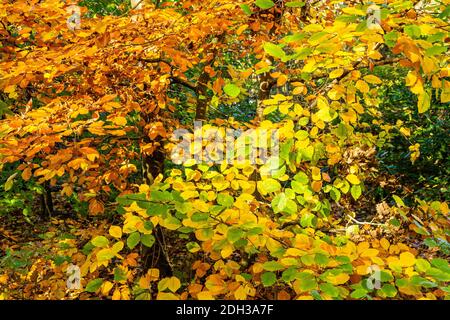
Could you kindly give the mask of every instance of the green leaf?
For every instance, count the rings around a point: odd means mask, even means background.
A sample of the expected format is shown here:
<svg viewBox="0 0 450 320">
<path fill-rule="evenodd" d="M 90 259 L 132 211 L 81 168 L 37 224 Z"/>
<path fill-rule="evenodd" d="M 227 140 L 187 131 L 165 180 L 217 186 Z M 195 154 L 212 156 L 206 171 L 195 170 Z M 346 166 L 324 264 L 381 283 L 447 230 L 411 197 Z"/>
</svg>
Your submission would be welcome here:
<svg viewBox="0 0 450 320">
<path fill-rule="evenodd" d="M 164 202 L 172 201 L 173 199 L 173 197 L 171 193 L 167 191 L 152 191 L 151 194 L 151 198 L 153 201 Z"/>
<path fill-rule="evenodd" d="M 97 236 L 91 241 L 94 246 L 97 247 L 107 247 L 109 243 L 109 241 L 106 237 L 102 236 Z"/>
<path fill-rule="evenodd" d="M 275 273 L 271 272 L 266 272 L 261 275 L 261 280 L 264 286 L 267 287 L 274 285 L 276 282 L 277 281 Z"/>
<path fill-rule="evenodd" d="M 360 185 L 353 185 L 351 188 L 351 193 L 352 197 L 356 200 L 360 197 L 362 193 L 362 189 Z"/>
<path fill-rule="evenodd" d="M 300 222 L 301 226 L 305 228 L 308 227 L 315 227 L 317 223 L 317 218 L 314 214 L 308 213 L 304 213 L 306 214 L 303 214 L 300 220 Z"/>
<path fill-rule="evenodd" d="M 442 12 L 439 16 L 439 18 L 443 19 L 450 16 L 450 5 L 448 5 Z"/>
<path fill-rule="evenodd" d="M 239 240 L 243 237 L 244 233 L 244 231 L 239 228 L 233 227 L 232 227 L 228 229 L 227 234 L 227 239 L 231 242 L 233 243 Z"/>
<path fill-rule="evenodd" d="M 440 281 L 446 282 L 450 281 L 450 273 L 442 271 L 442 270 L 435 268 L 434 269 L 433 267 L 428 270 L 427 269 L 426 275 L 433 277 L 435 280 Z"/>
<path fill-rule="evenodd" d="M 199 213 L 195 213 L 191 216 L 191 220 L 194 222 L 198 222 L 205 221 L 208 219 L 209 215 L 209 213 L 203 213 L 197 212 Z"/>
<path fill-rule="evenodd" d="M 273 1 L 269 0 L 256 0 L 255 3 L 255 5 L 264 10 L 272 8 L 275 4 Z"/>
<path fill-rule="evenodd" d="M 147 247 L 152 247 L 155 242 L 155 237 L 153 235 L 149 234 L 145 234 L 141 236 L 141 243 Z"/>
<path fill-rule="evenodd" d="M 310 266 L 314 264 L 314 255 L 312 254 L 308 254 L 301 256 L 301 259 L 302 263 L 306 265 L 306 266 Z"/>
<path fill-rule="evenodd" d="M 115 256 L 115 252 L 110 249 L 102 249 L 96 253 L 97 260 L 102 261 L 106 261 L 113 258 Z"/>
<path fill-rule="evenodd" d="M 392 298 L 396 296 L 397 294 L 397 290 L 395 286 L 391 284 L 384 284 L 382 288 L 381 289 L 382 293 L 386 296 Z"/>
<path fill-rule="evenodd" d="M 266 53 L 276 58 L 282 59 L 285 58 L 286 55 L 283 49 L 277 45 L 269 42 L 266 42 L 263 47 Z"/>
<path fill-rule="evenodd" d="M 328 295 L 332 297 L 338 297 L 339 295 L 339 291 L 334 285 L 327 283 L 323 283 L 319 285 L 321 291 Z"/>
<path fill-rule="evenodd" d="M 315 278 L 311 273 L 306 272 L 302 272 L 297 275 L 297 279 L 299 280 L 299 288 L 303 291 L 309 291 L 317 288 L 317 282 Z"/>
<path fill-rule="evenodd" d="M 14 182 L 14 178 L 16 177 L 18 173 L 17 172 L 13 174 L 7 179 L 7 180 L 4 185 L 4 189 L 5 191 L 9 191 L 13 186 Z"/>
<path fill-rule="evenodd" d="M 303 7 L 305 4 L 305 2 L 295 1 L 291 1 L 293 2 L 288 2 L 284 5 L 287 7 Z"/>
<path fill-rule="evenodd" d="M 127 280 L 127 276 L 125 271 L 118 267 L 114 269 L 114 281 L 120 282 L 121 281 L 125 281 Z"/>
<path fill-rule="evenodd" d="M 405 205 L 402 199 L 396 195 L 392 195 L 392 196 L 398 207 L 405 207 Z"/>
<path fill-rule="evenodd" d="M 410 278 L 411 282 L 411 284 L 424 287 L 425 288 L 432 288 L 437 287 L 437 284 L 422 277 L 418 276 L 414 276 Z"/>
<path fill-rule="evenodd" d="M 229 96 L 233 98 L 235 98 L 239 95 L 241 91 L 239 87 L 234 84 L 228 84 L 224 86 L 224 92 Z"/>
<path fill-rule="evenodd" d="M 437 268 L 445 272 L 450 273 L 450 269 L 449 262 L 441 258 L 435 258 L 431 260 L 431 265 L 432 265 Z"/>
<path fill-rule="evenodd" d="M 9 109 L 7 104 L 4 101 L 0 100 L 0 117 L 4 115 L 5 114 L 13 114 L 13 112 Z"/>
<path fill-rule="evenodd" d="M 400 225 L 400 221 L 398 219 L 394 218 L 390 220 L 389 223 L 394 226 L 397 227 L 401 226 Z"/>
<path fill-rule="evenodd" d="M 352 292 L 350 296 L 353 298 L 358 299 L 365 297 L 368 292 L 364 289 L 360 288 L 361 289 L 356 289 L 356 290 Z"/>
<path fill-rule="evenodd" d="M 244 13 L 248 15 L 251 15 L 252 14 L 252 10 L 250 8 L 247 4 L 243 4 L 240 6 Z"/>
<path fill-rule="evenodd" d="M 217 197 L 217 202 L 218 204 L 229 208 L 230 207 L 232 207 L 234 203 L 234 199 L 232 196 L 225 194 L 218 194 Z"/>
<path fill-rule="evenodd" d="M 328 264 L 329 260 L 329 258 L 325 255 L 321 253 L 316 253 L 315 257 L 315 261 L 318 265 L 322 266 L 326 266 Z"/>
<path fill-rule="evenodd" d="M 103 279 L 99 278 L 100 279 L 95 279 L 89 282 L 86 287 L 85 290 L 87 292 L 95 293 L 101 286 L 103 283 Z"/>
<path fill-rule="evenodd" d="M 124 195 L 117 198 L 118 203 L 123 206 L 130 206 L 133 202 L 137 202 L 137 203 L 140 207 L 142 205 L 138 202 L 140 201 L 146 201 L 146 195 L 144 194 L 127 194 L 129 195 Z"/>
<path fill-rule="evenodd" d="M 285 193 L 280 193 L 272 200 L 271 205 L 275 213 L 277 213 L 282 212 L 285 208 L 287 204 L 287 198 Z"/>
<path fill-rule="evenodd" d="M 404 32 L 410 36 L 412 38 L 420 38 L 421 34 L 421 30 L 419 26 L 415 25 L 409 25 L 404 27 Z"/>
<path fill-rule="evenodd" d="M 312 297 L 316 300 L 323 300 L 322 296 L 321 296 L 317 290 L 312 290 L 310 293 Z"/>
<path fill-rule="evenodd" d="M 140 239 L 140 233 L 138 232 L 132 232 L 127 239 L 127 246 L 131 249 L 132 249 L 139 243 Z"/>
<path fill-rule="evenodd" d="M 396 43 L 398 38 L 398 33 L 394 31 L 392 32 L 390 32 L 384 35 L 384 39 L 387 46 L 391 47 L 395 46 Z"/>
<path fill-rule="evenodd" d="M 194 253 L 200 250 L 201 249 L 200 245 L 196 242 L 189 242 L 186 244 L 186 248 L 187 248 L 189 252 Z"/>
<path fill-rule="evenodd" d="M 269 178 L 262 181 L 258 182 L 261 186 L 263 190 L 266 193 L 270 193 L 279 191 L 281 188 L 281 184 L 276 180 Z"/>
<path fill-rule="evenodd" d="M 303 33 L 294 33 L 296 34 L 289 35 L 284 37 L 283 40 L 285 42 L 289 42 L 287 43 L 299 41 L 305 38 L 305 34 Z"/>
<path fill-rule="evenodd" d="M 263 267 L 264 270 L 271 271 L 276 271 L 281 270 L 286 268 L 281 264 L 275 261 L 267 261 L 269 262 L 265 262 L 262 267 Z"/>
<path fill-rule="evenodd" d="M 337 202 L 339 202 L 339 201 L 341 197 L 341 193 L 338 189 L 333 187 L 330 192 L 330 195 L 333 200 Z"/>
<path fill-rule="evenodd" d="M 389 282 L 393 280 L 394 280 L 394 278 L 391 273 L 383 270 L 384 271 L 380 271 L 379 275 L 380 277 L 380 281 L 383 282 Z"/>
<path fill-rule="evenodd" d="M 301 182 L 293 180 L 292 182 L 291 180 L 291 186 L 292 190 L 299 194 L 304 194 L 307 189 L 308 191 L 308 186 L 305 184 L 304 184 Z"/>
<path fill-rule="evenodd" d="M 294 180 L 297 181 L 302 184 L 308 184 L 309 180 L 308 176 L 303 172 L 301 172 L 297 173 L 294 177 Z"/>
<path fill-rule="evenodd" d="M 445 46 L 434 46 L 427 49 L 426 48 L 425 55 L 428 56 L 432 56 L 441 54 L 446 52 L 449 49 Z"/>
<path fill-rule="evenodd" d="M 288 283 L 292 281 L 297 278 L 296 277 L 298 272 L 297 272 L 296 268 L 291 267 L 282 272 L 282 280 Z"/>
<path fill-rule="evenodd" d="M 319 31 L 321 32 L 317 32 L 312 35 L 309 39 L 310 42 L 314 42 L 319 40 L 325 36 L 329 34 L 328 33 L 324 31 Z"/>
<path fill-rule="evenodd" d="M 416 270 L 417 270 L 421 272 L 427 272 L 428 268 L 429 270 L 431 266 L 430 263 L 426 260 L 421 258 L 416 260 Z"/>
</svg>

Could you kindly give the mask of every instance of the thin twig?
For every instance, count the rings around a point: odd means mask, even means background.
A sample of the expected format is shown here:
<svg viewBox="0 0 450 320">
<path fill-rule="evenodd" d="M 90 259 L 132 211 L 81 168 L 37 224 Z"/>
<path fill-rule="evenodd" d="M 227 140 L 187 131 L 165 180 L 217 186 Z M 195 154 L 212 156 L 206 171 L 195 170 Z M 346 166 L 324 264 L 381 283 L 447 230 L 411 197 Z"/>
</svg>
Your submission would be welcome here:
<svg viewBox="0 0 450 320">
<path fill-rule="evenodd" d="M 361 222 L 357 220 L 348 214 L 347 216 L 351 219 L 350 220 L 354 222 L 359 225 L 364 225 L 381 226 L 385 226 L 385 224 L 376 223 L 368 222 Z"/>
</svg>

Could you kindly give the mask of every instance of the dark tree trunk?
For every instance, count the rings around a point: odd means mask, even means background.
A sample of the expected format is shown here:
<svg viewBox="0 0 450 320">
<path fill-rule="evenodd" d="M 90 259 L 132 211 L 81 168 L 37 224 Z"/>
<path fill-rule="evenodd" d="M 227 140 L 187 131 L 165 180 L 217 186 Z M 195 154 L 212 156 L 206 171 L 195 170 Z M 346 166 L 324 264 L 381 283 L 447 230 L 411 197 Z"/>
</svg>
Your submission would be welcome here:
<svg viewBox="0 0 450 320">
<path fill-rule="evenodd" d="M 50 186 L 47 180 L 43 185 L 44 191 L 43 189 L 43 193 L 40 195 L 41 205 L 41 216 L 44 220 L 48 220 L 53 214 L 54 213 L 53 204 Z"/>
</svg>

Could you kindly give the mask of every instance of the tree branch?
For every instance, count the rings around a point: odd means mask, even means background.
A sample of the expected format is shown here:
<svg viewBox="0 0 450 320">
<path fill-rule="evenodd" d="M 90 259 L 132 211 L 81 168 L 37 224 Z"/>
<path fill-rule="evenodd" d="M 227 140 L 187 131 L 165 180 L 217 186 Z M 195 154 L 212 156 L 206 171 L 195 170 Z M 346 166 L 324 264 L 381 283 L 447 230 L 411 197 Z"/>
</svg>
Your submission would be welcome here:
<svg viewBox="0 0 450 320">
<path fill-rule="evenodd" d="M 172 76 L 171 78 L 170 76 L 171 83 L 179 84 L 180 85 L 184 86 L 189 89 L 190 89 L 196 93 L 198 93 L 198 88 L 192 83 L 186 80 L 176 77 Z"/>
<path fill-rule="evenodd" d="M 196 94 L 198 91 L 198 89 L 196 85 L 192 83 L 187 80 L 177 77 L 173 76 L 170 76 L 171 83 L 174 84 L 178 84 L 183 86 L 195 92 Z M 140 61 L 148 63 L 163 63 L 167 64 L 172 70 L 174 67 L 170 61 L 160 57 L 158 58 L 154 58 L 150 59 L 146 58 L 139 58 L 139 62 Z"/>
<path fill-rule="evenodd" d="M 350 73 L 355 70 L 369 67 L 369 65 L 364 65 L 360 66 L 361 62 L 357 62 L 352 68 L 347 70 L 339 77 L 335 79 L 334 78 L 334 82 L 338 82 L 344 78 Z M 390 58 L 388 59 L 374 62 L 372 66 L 379 66 L 392 64 L 400 61 L 402 59 L 400 58 Z M 311 77 L 311 80 L 317 80 L 328 77 L 330 73 L 321 73 Z M 302 81 L 305 79 L 297 78 L 293 78 L 288 80 L 289 83 Z"/>
</svg>

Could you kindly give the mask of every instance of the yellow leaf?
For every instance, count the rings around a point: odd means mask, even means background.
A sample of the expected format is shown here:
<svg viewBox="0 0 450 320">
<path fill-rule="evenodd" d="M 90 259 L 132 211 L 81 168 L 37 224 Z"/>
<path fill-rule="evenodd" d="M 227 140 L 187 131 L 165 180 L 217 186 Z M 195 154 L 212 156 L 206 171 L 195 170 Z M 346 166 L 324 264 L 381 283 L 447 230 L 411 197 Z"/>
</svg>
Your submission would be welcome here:
<svg viewBox="0 0 450 320">
<path fill-rule="evenodd" d="M 380 244 L 383 249 L 388 250 L 390 245 L 389 241 L 385 238 L 383 238 L 380 240 Z"/>
<path fill-rule="evenodd" d="M 431 100 L 430 96 L 428 92 L 424 91 L 423 93 L 419 94 L 418 101 L 418 109 L 419 113 L 423 113 L 427 111 L 430 108 Z"/>
<path fill-rule="evenodd" d="M 346 283 L 350 278 L 350 276 L 349 275 L 345 273 L 341 273 L 341 274 L 335 276 L 331 276 L 327 277 L 327 281 L 333 284 L 334 285 L 340 285 Z"/>
<path fill-rule="evenodd" d="M 364 79 L 367 83 L 374 84 L 380 84 L 383 82 L 376 76 L 372 75 L 368 75 L 364 77 Z"/>
<path fill-rule="evenodd" d="M 120 290 L 117 288 L 116 288 L 112 296 L 112 300 L 120 300 L 121 298 Z"/>
<path fill-rule="evenodd" d="M 367 93 L 371 90 L 370 89 L 368 85 L 365 81 L 361 80 L 358 80 L 356 84 L 356 88 L 361 92 L 363 93 Z"/>
<path fill-rule="evenodd" d="M 300 86 L 299 87 L 295 87 L 292 92 L 293 95 L 299 95 L 303 93 L 305 88 L 306 87 Z"/>
<path fill-rule="evenodd" d="M 225 246 L 221 251 L 221 255 L 223 259 L 224 257 L 224 259 L 229 257 L 233 252 L 234 251 L 232 246 L 230 245 Z"/>
<path fill-rule="evenodd" d="M 94 149 L 89 147 L 84 147 L 80 149 L 81 152 L 86 155 L 87 158 L 91 161 L 95 161 L 95 159 L 100 157 L 100 156 L 97 150 Z"/>
<path fill-rule="evenodd" d="M 370 245 L 367 241 L 362 242 L 358 243 L 357 248 L 357 252 L 360 253 L 361 253 L 366 250 L 369 249 Z"/>
<path fill-rule="evenodd" d="M 127 123 L 127 121 L 125 117 L 120 116 L 113 118 L 113 123 L 119 126 L 125 126 Z"/>
<path fill-rule="evenodd" d="M 341 76 L 344 72 L 344 70 L 342 69 L 337 69 L 333 70 L 329 75 L 330 80 L 331 79 L 335 79 Z"/>
<path fill-rule="evenodd" d="M 316 167 L 313 167 L 311 168 L 312 172 L 312 176 L 313 180 L 315 180 L 320 181 L 321 179 L 322 178 L 320 169 Z"/>
<path fill-rule="evenodd" d="M 107 262 L 114 257 L 116 253 L 111 250 L 112 249 L 106 248 L 105 249 L 101 249 L 101 250 L 97 252 L 96 257 L 99 263 Z"/>
<path fill-rule="evenodd" d="M 4 185 L 4 190 L 6 191 L 10 190 L 13 186 L 14 182 L 14 178 L 16 177 L 18 173 L 15 173 L 11 175 L 7 180 Z"/>
<path fill-rule="evenodd" d="M 404 135 L 407 137 L 409 137 L 411 135 L 410 130 L 409 128 L 402 127 L 399 131 Z"/>
<path fill-rule="evenodd" d="M 257 186 L 259 192 L 263 195 L 265 195 L 272 192 L 276 192 L 280 190 L 281 189 L 281 185 L 277 180 L 270 178 L 262 181 L 258 181 Z"/>
<path fill-rule="evenodd" d="M 169 278 L 167 284 L 167 288 L 173 292 L 175 293 L 181 286 L 180 280 L 176 277 L 172 276 L 174 277 Z"/>
<path fill-rule="evenodd" d="M 376 257 L 378 255 L 379 251 L 376 249 L 368 249 L 366 250 L 361 253 L 361 257 Z"/>
<path fill-rule="evenodd" d="M 404 267 L 409 267 L 414 265 L 416 261 L 416 259 L 414 255 L 412 253 L 408 252 L 404 252 L 400 254 L 400 265 Z"/>
<path fill-rule="evenodd" d="M 242 34 L 248 27 L 248 25 L 247 24 L 243 24 L 245 25 L 241 25 L 237 30 L 236 33 L 238 36 Z"/>
<path fill-rule="evenodd" d="M 284 255 L 287 256 L 295 256 L 293 257 L 301 256 L 303 255 L 303 251 L 300 250 L 296 248 L 289 248 Z"/>
<path fill-rule="evenodd" d="M 114 284 L 109 281 L 105 281 L 102 285 L 101 290 L 102 294 L 106 296 L 106 294 L 107 296 L 112 288 L 113 288 Z"/>
<path fill-rule="evenodd" d="M 179 297 L 175 295 L 172 293 L 159 292 L 156 299 L 159 300 L 179 300 Z"/>
<path fill-rule="evenodd" d="M 361 183 L 361 182 L 357 176 L 353 174 L 350 174 L 346 176 L 346 179 L 351 183 L 355 185 L 357 185 Z"/>
<path fill-rule="evenodd" d="M 312 61 L 307 61 L 309 62 L 305 64 L 302 70 L 303 73 L 309 73 L 313 72 L 316 68 L 315 69 L 316 63 L 313 59 Z"/>
<path fill-rule="evenodd" d="M 150 281 L 148 275 L 141 277 L 138 283 L 140 287 L 140 288 L 145 289 L 149 289 L 150 285 Z"/>
<path fill-rule="evenodd" d="M 151 281 L 155 281 L 159 279 L 160 274 L 159 269 L 155 268 L 152 268 L 147 271 L 147 275 L 149 276 L 149 280 Z"/>
<path fill-rule="evenodd" d="M 416 83 L 417 79 L 417 74 L 413 71 L 409 71 L 406 78 L 406 86 L 410 86 L 411 87 Z"/>
<path fill-rule="evenodd" d="M 280 75 L 282 76 L 278 77 L 277 82 L 277 86 L 279 86 L 279 87 L 284 85 L 287 81 L 287 76 L 285 75 Z"/>
<path fill-rule="evenodd" d="M 282 114 L 287 114 L 289 111 L 289 105 L 287 104 L 280 104 L 279 109 Z"/>
<path fill-rule="evenodd" d="M 234 295 L 237 300 L 245 300 L 247 297 L 246 291 L 244 287 L 241 284 L 238 289 L 234 292 Z"/>
<path fill-rule="evenodd" d="M 425 74 L 431 74 L 436 68 L 436 66 L 434 62 L 431 58 L 427 57 L 424 57 L 423 64 L 422 63 L 422 68 Z"/>
<path fill-rule="evenodd" d="M 187 190 L 181 193 L 181 197 L 185 200 L 187 200 L 191 198 L 197 198 L 199 195 L 198 191 L 194 190 L 195 191 L 191 190 Z"/>
<path fill-rule="evenodd" d="M 369 267 L 366 265 L 361 265 L 356 267 L 356 271 L 358 275 L 367 275 L 369 272 Z"/>
<path fill-rule="evenodd" d="M 209 291 L 202 291 L 197 294 L 197 299 L 200 300 L 214 300 L 214 298 L 211 292 Z"/>
<path fill-rule="evenodd" d="M 122 229 L 118 226 L 111 226 L 109 229 L 109 233 L 112 237 L 117 238 L 121 238 L 122 236 Z"/>
</svg>

